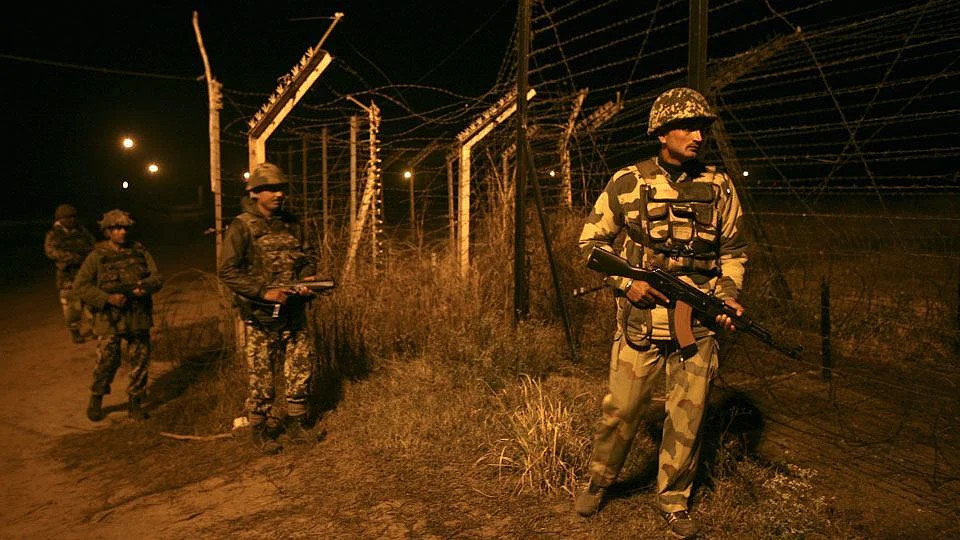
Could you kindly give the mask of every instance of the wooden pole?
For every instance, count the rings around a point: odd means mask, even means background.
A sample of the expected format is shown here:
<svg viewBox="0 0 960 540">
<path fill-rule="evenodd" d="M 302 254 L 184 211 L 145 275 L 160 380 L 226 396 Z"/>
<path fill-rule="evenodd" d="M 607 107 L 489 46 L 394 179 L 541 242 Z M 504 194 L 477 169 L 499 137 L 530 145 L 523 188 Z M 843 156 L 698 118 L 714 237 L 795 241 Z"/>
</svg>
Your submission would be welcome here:
<svg viewBox="0 0 960 540">
<path fill-rule="evenodd" d="M 349 135 L 350 155 L 350 171 L 349 214 L 349 223 L 350 231 L 354 230 L 356 224 L 357 210 L 357 140 L 359 129 L 359 121 L 358 116 L 354 115 L 350 117 L 350 131 Z"/>
<path fill-rule="evenodd" d="M 328 153 L 328 140 L 329 138 L 327 126 L 323 126 L 321 133 L 322 142 L 321 149 L 321 174 L 322 184 L 321 188 L 322 204 L 322 235 L 324 251 L 324 260 L 328 259 L 326 252 L 329 250 L 329 228 L 328 223 L 330 210 L 329 197 Z"/>
<path fill-rule="evenodd" d="M 208 97 L 209 119 L 208 124 L 210 151 L 210 190 L 214 194 L 216 249 L 216 263 L 218 267 L 222 257 L 223 226 L 222 207 L 220 137 L 219 109 L 222 109 L 221 84 L 214 79 L 208 57 L 203 42 L 199 24 L 198 13 L 194 10 L 192 20 L 198 45 L 203 61 L 208 90 Z"/>
<path fill-rule="evenodd" d="M 307 143 L 307 139 L 305 136 L 301 138 L 301 177 L 303 198 L 302 209 L 302 218 L 304 223 L 306 223 L 308 216 L 308 181 L 307 160 L 308 156 Z"/>
<path fill-rule="evenodd" d="M 515 326 L 529 314 L 528 286 L 526 278 L 525 251 L 525 202 L 527 173 L 526 160 L 527 144 L 526 139 L 527 117 L 527 104 L 524 98 L 527 94 L 528 78 L 527 68 L 530 44 L 530 0 L 520 0 L 519 5 L 518 45 L 517 106 L 517 161 L 514 200 L 514 287 L 513 322 Z"/>
<path fill-rule="evenodd" d="M 456 223 L 454 197 L 454 184 L 453 159 L 452 157 L 447 160 L 447 180 L 448 202 L 448 233 L 450 249 L 451 254 L 455 253 L 456 245 Z"/>
<path fill-rule="evenodd" d="M 707 40 L 707 34 L 708 0 L 689 0 L 688 54 L 688 86 L 702 93 L 706 88 Z"/>
</svg>

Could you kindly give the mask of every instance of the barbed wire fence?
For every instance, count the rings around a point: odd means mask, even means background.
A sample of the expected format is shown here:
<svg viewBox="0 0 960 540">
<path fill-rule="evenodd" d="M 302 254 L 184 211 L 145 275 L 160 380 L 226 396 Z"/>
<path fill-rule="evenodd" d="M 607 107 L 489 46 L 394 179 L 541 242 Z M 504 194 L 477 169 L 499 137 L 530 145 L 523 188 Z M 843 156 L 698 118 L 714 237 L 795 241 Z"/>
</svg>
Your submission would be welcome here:
<svg viewBox="0 0 960 540">
<path fill-rule="evenodd" d="M 825 468 L 875 478 L 879 488 L 911 495 L 939 509 L 960 497 L 959 393 L 960 359 L 960 216 L 956 98 L 960 90 L 960 4 L 947 0 L 912 1 L 855 10 L 840 0 L 821 0 L 779 10 L 766 0 L 729 0 L 710 3 L 708 93 L 721 116 L 704 159 L 723 165 L 736 182 L 751 222 L 753 248 L 743 300 L 753 315 L 786 340 L 804 344 L 807 352 L 799 362 L 782 359 L 743 338 L 727 341 L 721 384 L 756 395 L 773 429 L 787 433 Z M 537 93 L 530 106 L 530 140 L 547 210 L 584 215 L 614 171 L 656 152 L 655 142 L 646 135 L 647 115 L 654 98 L 666 89 L 685 84 L 688 3 L 683 0 L 661 0 L 641 6 L 626 0 L 537 2 L 534 7 L 529 78 Z M 361 141 L 366 127 L 363 114 L 346 96 L 381 107 L 380 145 L 388 256 L 403 257 L 406 248 L 425 244 L 444 252 L 451 222 L 448 171 L 456 134 L 514 86 L 516 42 L 510 42 L 491 90 L 475 97 L 428 85 L 370 85 L 357 70 L 338 58 L 268 144 L 267 156 L 290 172 L 294 192 L 290 204 L 317 225 L 325 202 L 329 214 L 331 268 L 337 268 L 346 244 L 350 194 L 350 116 L 360 116 Z M 474 151 L 471 215 L 485 217 L 510 187 L 515 126 L 509 119 Z M 267 96 L 224 88 L 224 106 L 224 145 L 246 148 L 245 121 Z M 237 208 L 244 191 L 239 171 L 225 171 L 224 208 Z M 400 173 L 416 155 L 414 220 L 407 215 L 409 188 Z M 321 128 L 327 128 L 327 202 L 322 200 Z M 357 175 L 362 178 L 367 156 L 358 150 Z"/>
</svg>

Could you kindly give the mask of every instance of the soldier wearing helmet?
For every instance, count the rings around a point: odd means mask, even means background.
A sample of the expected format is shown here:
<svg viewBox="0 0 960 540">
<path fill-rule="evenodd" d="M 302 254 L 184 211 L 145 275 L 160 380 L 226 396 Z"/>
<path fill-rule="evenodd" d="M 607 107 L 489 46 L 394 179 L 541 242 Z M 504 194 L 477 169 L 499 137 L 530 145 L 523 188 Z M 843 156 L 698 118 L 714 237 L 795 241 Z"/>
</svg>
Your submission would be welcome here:
<svg viewBox="0 0 960 540">
<path fill-rule="evenodd" d="M 288 287 L 291 282 L 314 280 L 316 256 L 299 221 L 282 207 L 289 185 L 281 169 L 272 163 L 262 163 L 254 169 L 246 187 L 249 197 L 242 201 L 243 211 L 235 218 L 226 231 L 218 274 L 220 278 L 235 294 L 235 300 L 245 321 L 245 357 L 248 370 L 249 389 L 246 406 L 253 444 L 264 454 L 275 454 L 282 449 L 279 437 L 283 432 L 290 442 L 303 442 L 308 438 L 312 420 L 308 414 L 307 403 L 315 356 L 315 343 L 307 324 L 306 305 L 312 294 L 305 287 Z M 273 379 L 275 361 L 284 364 L 287 418 L 284 426 L 273 413 L 276 390 Z"/>
<path fill-rule="evenodd" d="M 56 283 L 59 293 L 61 307 L 65 321 L 74 343 L 83 343 L 88 337 L 92 337 L 90 312 L 83 305 L 73 288 L 73 280 L 83 261 L 93 248 L 95 239 L 85 227 L 77 223 L 77 209 L 69 204 L 60 204 L 55 211 L 55 220 L 52 227 L 45 235 L 44 250 L 47 257 L 54 261 L 56 268 Z"/>
<path fill-rule="evenodd" d="M 152 310 L 152 295 L 162 287 L 162 277 L 152 256 L 140 242 L 128 240 L 128 231 L 135 223 L 128 213 L 116 208 L 103 214 L 102 219 L 98 222 L 106 240 L 97 243 L 92 253 L 86 258 L 75 279 L 74 286 L 82 300 L 90 306 L 95 316 L 94 332 L 98 337 L 98 359 L 94 370 L 87 416 L 92 421 L 101 421 L 104 416 L 102 406 L 103 396 L 110 393 L 112 381 L 121 363 L 121 345 L 125 340 L 130 373 L 127 387 L 129 416 L 137 421 L 148 418 L 142 404 L 147 384 L 151 350 L 150 329 L 153 325 Z"/>
<path fill-rule="evenodd" d="M 647 269 L 664 269 L 726 301 L 742 313 L 738 299 L 747 259 L 741 208 L 731 178 L 696 159 L 708 128 L 718 117 L 703 96 L 691 88 L 675 88 L 660 94 L 650 109 L 648 132 L 660 142 L 658 154 L 616 172 L 597 200 L 583 228 L 578 245 L 586 255 L 595 247 L 612 251 L 621 232 L 626 236 L 619 254 L 635 266 Z M 659 374 L 665 373 L 667 384 L 666 413 L 660 447 L 656 502 L 672 532 L 687 539 L 697 534 L 698 526 L 688 513 L 688 501 L 699 458 L 699 434 L 710 384 L 718 366 L 716 339 L 712 331 L 698 323 L 693 326 L 698 352 L 684 359 L 669 321 L 668 299 L 647 282 L 611 276 L 606 281 L 614 290 L 617 303 L 617 327 L 612 345 L 609 390 L 602 403 L 601 421 L 595 433 L 587 483 L 578 493 L 574 509 L 583 516 L 598 512 L 605 492 L 620 472 Z M 728 316 L 719 316 L 716 323 L 730 332 L 735 330 Z"/>
</svg>

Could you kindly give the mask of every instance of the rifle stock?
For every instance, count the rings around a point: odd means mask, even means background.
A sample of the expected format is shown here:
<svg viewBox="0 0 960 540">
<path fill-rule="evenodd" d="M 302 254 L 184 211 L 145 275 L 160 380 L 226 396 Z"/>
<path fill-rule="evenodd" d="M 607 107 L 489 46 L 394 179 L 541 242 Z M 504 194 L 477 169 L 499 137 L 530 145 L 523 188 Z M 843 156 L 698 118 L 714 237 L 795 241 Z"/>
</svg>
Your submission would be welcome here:
<svg viewBox="0 0 960 540">
<path fill-rule="evenodd" d="M 315 293 L 328 291 L 334 289 L 336 285 L 335 281 L 331 279 L 324 279 L 326 280 L 305 281 L 282 283 L 275 285 L 279 288 L 293 288 L 304 287 Z"/>
<path fill-rule="evenodd" d="M 777 341 L 769 331 L 745 315 L 738 315 L 735 309 L 720 299 L 704 292 L 696 287 L 661 269 L 649 271 L 633 266 L 625 259 L 605 250 L 594 247 L 587 263 L 588 268 L 604 274 L 645 281 L 669 298 L 674 310 L 674 326 L 684 359 L 696 354 L 696 343 L 692 341 L 691 316 L 699 321 L 705 326 L 717 330 L 716 317 L 722 314 L 729 316 L 738 331 L 744 332 L 791 358 L 797 359 L 803 350 L 803 346 L 789 347 Z"/>
</svg>

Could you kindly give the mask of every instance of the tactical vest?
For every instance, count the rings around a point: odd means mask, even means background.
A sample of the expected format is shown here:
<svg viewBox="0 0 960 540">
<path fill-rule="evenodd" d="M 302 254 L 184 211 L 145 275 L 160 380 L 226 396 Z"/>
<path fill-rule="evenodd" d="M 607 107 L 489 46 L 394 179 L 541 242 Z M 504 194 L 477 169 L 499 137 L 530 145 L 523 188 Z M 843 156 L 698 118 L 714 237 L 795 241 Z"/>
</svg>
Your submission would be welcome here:
<svg viewBox="0 0 960 540">
<path fill-rule="evenodd" d="M 692 180 L 684 174 L 674 182 L 670 182 L 653 159 L 637 164 L 635 172 L 638 182 L 639 213 L 637 219 L 627 222 L 628 236 L 637 244 L 643 247 L 643 265 L 647 268 L 661 268 L 674 273 L 701 274 L 711 277 L 719 274 L 718 259 L 719 259 L 721 222 L 719 208 L 723 191 L 724 176 L 710 167 Z"/>
<path fill-rule="evenodd" d="M 246 224 L 252 239 L 254 254 L 252 262 L 252 270 L 263 277 L 268 286 L 284 282 L 295 281 L 298 264 L 303 260 L 304 256 L 298 234 L 297 224 L 280 219 L 269 221 L 244 213 L 237 217 Z"/>
<path fill-rule="evenodd" d="M 87 233 L 82 229 L 78 227 L 73 229 L 72 231 L 68 231 L 60 226 L 56 226 L 52 229 L 56 238 L 57 248 L 63 251 L 74 253 L 84 256 L 91 252 L 93 248 L 91 241 Z"/>
<path fill-rule="evenodd" d="M 98 288 L 110 292 L 119 292 L 137 285 L 143 279 L 149 277 L 150 273 L 147 265 L 145 253 L 141 245 L 137 243 L 130 247 L 126 247 L 118 250 L 101 250 L 102 272 L 97 272 Z"/>
</svg>

